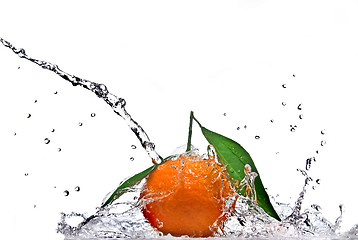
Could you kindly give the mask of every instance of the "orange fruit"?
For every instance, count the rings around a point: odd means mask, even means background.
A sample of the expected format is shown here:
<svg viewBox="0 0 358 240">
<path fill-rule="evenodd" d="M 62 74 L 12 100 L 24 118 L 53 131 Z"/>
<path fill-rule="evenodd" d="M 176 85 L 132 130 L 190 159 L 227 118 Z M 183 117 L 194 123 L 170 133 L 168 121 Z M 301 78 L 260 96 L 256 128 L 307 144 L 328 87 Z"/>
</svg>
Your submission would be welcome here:
<svg viewBox="0 0 358 240">
<path fill-rule="evenodd" d="M 224 224 L 232 207 L 232 201 L 228 201 L 230 197 L 234 195 L 234 191 L 223 167 L 215 161 L 213 157 L 204 160 L 201 156 L 181 155 L 178 158 L 167 161 L 159 166 L 149 175 L 140 195 L 140 200 L 142 208 L 142 212 L 151 225 L 163 233 L 178 236 L 187 235 L 191 237 L 204 237 L 213 236 Z"/>
</svg>

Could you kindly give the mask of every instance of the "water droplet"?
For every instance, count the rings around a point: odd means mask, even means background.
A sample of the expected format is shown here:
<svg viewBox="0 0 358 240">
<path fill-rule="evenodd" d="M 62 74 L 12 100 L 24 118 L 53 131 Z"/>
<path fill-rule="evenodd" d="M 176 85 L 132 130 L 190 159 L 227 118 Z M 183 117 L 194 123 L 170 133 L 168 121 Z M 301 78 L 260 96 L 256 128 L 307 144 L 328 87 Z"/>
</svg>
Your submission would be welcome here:
<svg viewBox="0 0 358 240">
<path fill-rule="evenodd" d="M 324 140 L 321 141 L 321 146 L 324 146 L 326 143 L 326 141 Z"/>
<path fill-rule="evenodd" d="M 309 170 L 311 166 L 312 162 L 312 160 L 315 161 L 315 160 L 314 156 L 313 158 L 310 158 L 306 159 L 306 170 Z"/>
<path fill-rule="evenodd" d="M 76 186 L 75 189 L 75 191 L 79 192 L 80 191 L 80 187 L 78 186 Z"/>
<path fill-rule="evenodd" d="M 134 157 L 130 157 L 130 161 L 134 161 Z"/>
<path fill-rule="evenodd" d="M 20 66 L 18 66 L 18 69 L 20 69 Z"/>
<path fill-rule="evenodd" d="M 95 113 L 91 113 L 91 117 L 95 117 L 97 115 Z"/>
<path fill-rule="evenodd" d="M 271 119 L 270 122 L 273 123 L 274 121 L 274 119 Z"/>
<path fill-rule="evenodd" d="M 317 188 L 314 186 L 312 186 L 312 189 L 315 190 Z"/>
<path fill-rule="evenodd" d="M 325 129 L 321 130 L 321 134 L 324 135 L 325 134 L 325 130 L 323 130 Z"/>
<path fill-rule="evenodd" d="M 37 103 L 38 100 L 35 100 L 34 103 Z"/>
<path fill-rule="evenodd" d="M 52 129 L 51 132 L 55 132 L 55 129 Z"/>
<path fill-rule="evenodd" d="M 302 110 L 302 104 L 299 104 L 297 108 L 298 110 Z"/>
<path fill-rule="evenodd" d="M 23 174 L 26 176 L 28 176 L 28 173 Z"/>
<path fill-rule="evenodd" d="M 311 207 L 312 208 L 316 210 L 317 211 L 318 211 L 322 208 L 320 206 L 316 204 L 312 204 Z"/>
<path fill-rule="evenodd" d="M 31 116 L 30 112 L 27 116 L 27 118 L 30 118 Z"/>
<path fill-rule="evenodd" d="M 55 91 L 54 94 L 58 94 L 58 91 Z"/>
<path fill-rule="evenodd" d="M 297 125 L 290 125 L 290 130 L 291 132 L 295 132 L 297 127 Z"/>
<path fill-rule="evenodd" d="M 240 130 L 240 127 L 237 127 L 237 130 Z"/>
<path fill-rule="evenodd" d="M 320 151 L 316 150 L 316 154 L 319 154 L 319 152 Z"/>
<path fill-rule="evenodd" d="M 45 137 L 44 142 L 45 144 L 49 144 L 50 143 L 50 139 L 46 138 Z"/>
<path fill-rule="evenodd" d="M 244 125 L 244 129 L 248 128 L 247 127 L 247 125 Z"/>
<path fill-rule="evenodd" d="M 223 113 L 223 116 L 226 116 L 226 113 Z"/>
<path fill-rule="evenodd" d="M 260 139 L 260 136 L 256 135 L 255 138 L 256 139 Z"/>
<path fill-rule="evenodd" d="M 296 77 L 294 73 L 293 76 L 294 77 Z"/>
<path fill-rule="evenodd" d="M 282 106 L 286 106 L 286 102 L 282 102 Z"/>
<path fill-rule="evenodd" d="M 278 152 L 274 153 L 277 155 L 280 153 Z"/>
<path fill-rule="evenodd" d="M 299 119 L 303 119 L 303 115 L 301 113 L 299 116 Z"/>
<path fill-rule="evenodd" d="M 83 126 L 83 123 L 81 122 L 78 123 L 79 126 Z"/>
<path fill-rule="evenodd" d="M 132 150 L 133 149 L 136 149 L 136 146 L 135 145 L 131 145 Z"/>
<path fill-rule="evenodd" d="M 14 136 L 18 135 L 16 134 L 18 133 L 14 132 Z"/>
<path fill-rule="evenodd" d="M 61 152 L 63 150 L 60 148 L 58 148 L 58 152 Z"/>
<path fill-rule="evenodd" d="M 67 190 L 66 190 L 63 192 L 64 196 L 68 196 L 69 195 L 69 191 Z"/>
<path fill-rule="evenodd" d="M 34 206 L 35 209 L 37 207 L 35 203 Z"/>
<path fill-rule="evenodd" d="M 287 87 L 286 84 L 282 84 L 282 87 L 285 88 Z"/>
<path fill-rule="evenodd" d="M 321 179 L 320 181 L 320 179 L 316 179 L 316 183 L 319 184 L 320 184 Z"/>
</svg>

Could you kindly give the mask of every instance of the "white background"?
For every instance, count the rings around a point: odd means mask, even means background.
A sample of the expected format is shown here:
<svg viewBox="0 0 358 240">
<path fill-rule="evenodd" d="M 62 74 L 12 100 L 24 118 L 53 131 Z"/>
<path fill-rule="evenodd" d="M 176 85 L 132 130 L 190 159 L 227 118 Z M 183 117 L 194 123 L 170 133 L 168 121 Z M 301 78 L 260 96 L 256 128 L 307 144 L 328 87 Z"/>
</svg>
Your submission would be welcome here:
<svg viewBox="0 0 358 240">
<path fill-rule="evenodd" d="M 308 173 L 315 180 L 320 179 L 320 185 L 313 183 L 308 187 L 305 208 L 314 203 L 321 205 L 324 216 L 333 222 L 339 214 L 338 204 L 344 203 L 343 230 L 347 230 L 357 223 L 356 171 L 357 167 L 356 142 L 357 135 L 356 92 L 358 57 L 358 1 L 265 1 L 251 0 L 247 1 L 100 1 L 8 1 L 0 4 L 0 37 L 25 50 L 32 57 L 58 64 L 62 70 L 80 77 L 105 84 L 112 93 L 125 99 L 128 111 L 142 126 L 156 145 L 156 149 L 163 157 L 168 155 L 177 147 L 186 143 L 189 114 L 192 109 L 203 125 L 240 143 L 247 149 L 253 158 L 269 193 L 279 201 L 293 204 L 302 188 L 305 179 L 296 169 L 304 169 L 306 159 L 315 156 L 316 160 Z M 150 165 L 150 160 L 122 119 L 115 115 L 109 107 L 92 93 L 70 84 L 56 75 L 14 55 L 9 49 L 0 46 L 1 117 L 0 140 L 1 232 L 10 239 L 17 239 L 19 234 L 29 239 L 63 239 L 55 231 L 61 212 L 93 212 L 107 193 L 116 187 L 120 181 Z M 196 126 L 192 142 L 204 153 L 206 144 Z M 290 132 L 290 125 L 298 125 L 295 132 Z M 78 193 L 74 190 L 77 185 L 82 189 Z M 64 197 L 64 190 L 69 190 L 69 195 Z M 45 138 L 51 139 L 49 144 L 44 143 Z M 300 103 L 303 110 L 296 109 Z M 321 140 L 327 141 L 322 147 Z"/>
</svg>

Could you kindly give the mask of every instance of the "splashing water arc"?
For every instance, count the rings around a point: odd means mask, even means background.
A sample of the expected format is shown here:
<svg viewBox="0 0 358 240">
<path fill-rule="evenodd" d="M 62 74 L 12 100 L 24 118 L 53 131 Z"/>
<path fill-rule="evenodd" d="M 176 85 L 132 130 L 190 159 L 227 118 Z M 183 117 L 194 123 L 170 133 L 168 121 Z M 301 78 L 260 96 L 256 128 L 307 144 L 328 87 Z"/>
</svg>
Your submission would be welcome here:
<svg viewBox="0 0 358 240">
<path fill-rule="evenodd" d="M 108 91 L 107 87 L 103 84 L 101 84 L 80 78 L 76 76 L 67 73 L 63 71 L 55 64 L 50 63 L 45 61 L 38 60 L 28 56 L 23 48 L 19 48 L 14 47 L 11 43 L 7 41 L 0 37 L 0 42 L 6 47 L 10 49 L 17 55 L 21 58 L 24 58 L 38 65 L 44 69 L 50 70 L 69 82 L 74 86 L 80 86 L 95 93 L 98 97 L 104 100 L 113 110 L 117 114 L 123 118 L 130 128 L 134 133 L 140 142 L 141 146 L 146 150 L 153 162 L 157 164 L 161 162 L 161 158 L 156 152 L 154 143 L 151 142 L 148 136 L 141 126 L 136 122 L 126 110 L 125 107 L 126 103 L 124 99 L 120 98 L 113 94 Z M 93 117 L 96 116 L 92 114 Z"/>
</svg>

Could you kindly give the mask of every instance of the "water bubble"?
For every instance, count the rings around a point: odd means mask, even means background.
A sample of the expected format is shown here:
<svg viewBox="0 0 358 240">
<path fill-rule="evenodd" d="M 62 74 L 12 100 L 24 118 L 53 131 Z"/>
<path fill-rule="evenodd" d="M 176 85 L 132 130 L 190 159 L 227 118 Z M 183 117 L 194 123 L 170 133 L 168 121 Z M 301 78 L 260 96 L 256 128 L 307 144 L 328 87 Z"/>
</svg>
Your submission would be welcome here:
<svg viewBox="0 0 358 240">
<path fill-rule="evenodd" d="M 274 121 L 274 119 L 271 119 L 270 122 L 273 123 Z"/>
<path fill-rule="evenodd" d="M 320 184 L 321 179 L 320 181 L 320 179 L 316 179 L 316 183 L 319 184 Z"/>
<path fill-rule="evenodd" d="M 114 106 L 117 107 L 119 106 L 123 108 L 124 106 L 125 108 L 126 103 L 125 99 L 121 98 L 119 98 L 116 102 L 115 100 Z"/>
<path fill-rule="evenodd" d="M 31 116 L 30 112 L 27 116 L 27 118 L 30 118 Z"/>
<path fill-rule="evenodd" d="M 34 204 L 34 208 L 38 207 L 36 206 L 38 205 Z"/>
<path fill-rule="evenodd" d="M 76 186 L 75 189 L 75 191 L 79 192 L 80 191 L 80 187 L 78 186 Z"/>
<path fill-rule="evenodd" d="M 14 136 L 18 135 L 16 134 L 18 133 L 14 132 Z"/>
<path fill-rule="evenodd" d="M 23 174 L 26 176 L 28 176 L 28 173 Z"/>
<path fill-rule="evenodd" d="M 18 66 L 18 69 L 20 69 L 20 66 Z"/>
<path fill-rule="evenodd" d="M 68 196 L 69 195 L 69 191 L 67 190 L 66 190 L 63 192 L 64 196 Z"/>
<path fill-rule="evenodd" d="M 301 113 L 299 116 L 299 119 L 303 119 L 303 115 Z"/>
<path fill-rule="evenodd" d="M 59 153 L 60 152 L 63 150 L 60 148 L 57 149 Z"/>
<path fill-rule="evenodd" d="M 296 77 L 294 73 L 293 76 L 294 77 Z"/>
<path fill-rule="evenodd" d="M 107 96 L 108 95 L 108 91 L 106 86 L 103 84 L 91 83 L 90 87 L 91 89 L 98 97 L 103 98 Z"/>
<path fill-rule="evenodd" d="M 107 89 L 106 85 L 102 84 L 99 84 L 99 88 L 103 91 L 107 91 Z"/>
<path fill-rule="evenodd" d="M 244 125 L 244 129 L 248 128 L 247 127 L 247 125 Z"/>
<path fill-rule="evenodd" d="M 34 103 L 37 103 L 38 100 L 35 100 Z"/>
<path fill-rule="evenodd" d="M 320 151 L 316 150 L 316 154 L 319 154 L 319 152 Z"/>
<path fill-rule="evenodd" d="M 58 91 L 55 91 L 54 94 L 58 94 Z"/>
<path fill-rule="evenodd" d="M 133 149 L 136 149 L 136 146 L 135 145 L 131 145 L 132 150 Z"/>
<path fill-rule="evenodd" d="M 302 110 L 302 104 L 299 104 L 297 108 L 298 110 Z"/>
<path fill-rule="evenodd" d="M 223 113 L 223 116 L 226 116 L 226 113 Z"/>
<path fill-rule="evenodd" d="M 130 161 L 134 161 L 134 157 L 130 157 Z"/>
<path fill-rule="evenodd" d="M 255 138 L 256 139 L 260 139 L 260 136 L 256 135 Z"/>
<path fill-rule="evenodd" d="M 237 127 L 237 130 L 240 130 L 240 127 Z"/>
<path fill-rule="evenodd" d="M 282 84 L 282 87 L 285 88 L 287 87 L 286 84 Z"/>
<path fill-rule="evenodd" d="M 95 117 L 97 115 L 95 113 L 91 113 L 91 117 Z"/>
<path fill-rule="evenodd" d="M 314 186 L 312 186 L 312 189 L 315 190 L 317 188 Z"/>
<path fill-rule="evenodd" d="M 51 132 L 55 132 L 55 129 L 52 129 Z"/>
<path fill-rule="evenodd" d="M 145 149 L 150 151 L 154 151 L 155 147 L 154 143 L 150 142 L 145 142 Z"/>
<path fill-rule="evenodd" d="M 321 134 L 324 135 L 325 134 L 325 130 L 323 130 L 325 129 L 321 130 Z"/>
<path fill-rule="evenodd" d="M 324 146 L 326 143 L 326 141 L 324 140 L 321 141 L 321 146 Z"/>
<path fill-rule="evenodd" d="M 282 106 L 286 106 L 286 102 L 282 102 L 282 104 L 281 102 Z"/>
<path fill-rule="evenodd" d="M 45 144 L 49 144 L 50 143 L 50 139 L 46 138 L 45 137 L 44 142 Z"/>
<path fill-rule="evenodd" d="M 78 123 L 79 126 L 83 126 L 83 123 L 81 122 Z"/>
</svg>

